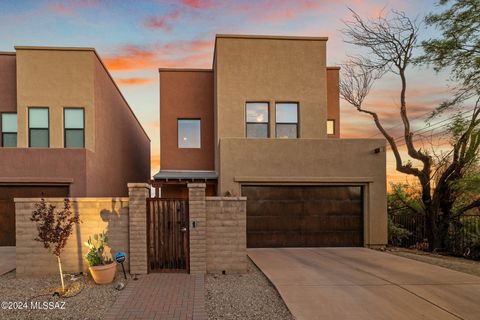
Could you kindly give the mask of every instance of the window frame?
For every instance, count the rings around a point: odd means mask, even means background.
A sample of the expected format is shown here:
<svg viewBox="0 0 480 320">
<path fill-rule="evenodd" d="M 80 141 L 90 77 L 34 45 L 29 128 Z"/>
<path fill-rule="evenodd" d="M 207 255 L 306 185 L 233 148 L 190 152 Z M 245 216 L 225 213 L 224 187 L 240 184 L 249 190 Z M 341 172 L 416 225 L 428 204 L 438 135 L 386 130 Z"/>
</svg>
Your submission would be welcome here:
<svg viewBox="0 0 480 320">
<path fill-rule="evenodd" d="M 332 136 L 336 134 L 336 120 L 334 119 L 327 119 L 327 135 Z M 328 133 L 328 123 L 329 121 L 333 122 L 333 133 Z"/>
<path fill-rule="evenodd" d="M 286 138 L 289 139 L 296 139 L 300 138 L 300 129 L 299 131 L 300 125 L 299 127 L 300 113 L 299 102 L 295 101 L 275 101 L 275 138 L 278 139 L 283 139 L 278 137 L 278 125 L 295 125 L 296 127 L 296 137 L 294 138 Z M 277 122 L 277 104 L 296 104 L 296 110 L 297 120 L 294 124 L 294 122 Z"/>
<path fill-rule="evenodd" d="M 50 112 L 49 107 L 28 107 L 28 120 L 27 118 L 28 124 L 27 122 L 28 128 L 28 144 L 29 148 L 50 148 Z M 47 124 L 47 128 L 40 128 L 30 127 L 30 110 L 32 109 L 46 109 L 47 111 L 47 120 L 48 120 Z M 40 130 L 47 130 L 47 147 L 32 147 L 31 144 L 31 130 L 33 129 Z"/>
<path fill-rule="evenodd" d="M 270 138 L 270 109 L 270 102 L 266 101 L 247 101 L 246 100 L 244 109 L 245 119 L 245 137 L 249 139 L 266 139 Z M 267 104 L 267 122 L 248 122 L 247 119 L 247 105 L 249 104 L 253 104 L 256 103 Z M 267 136 L 265 137 L 248 137 L 248 125 L 251 124 L 266 124 L 267 126 Z"/>
<path fill-rule="evenodd" d="M 0 147 L 5 148 L 14 148 L 12 147 L 5 147 L 4 145 L 4 141 L 3 136 L 4 138 L 4 134 L 15 134 L 17 137 L 17 144 L 16 148 L 18 145 L 18 113 L 16 112 L 0 112 Z M 5 114 L 12 114 L 17 115 L 17 131 L 15 132 L 4 132 L 3 129 L 3 115 Z"/>
<path fill-rule="evenodd" d="M 200 118 L 177 118 L 177 135 L 176 139 L 177 143 L 177 149 L 201 149 L 202 147 L 202 119 Z M 195 120 L 199 121 L 199 147 L 180 147 L 179 142 L 179 122 L 186 120 Z"/>
<path fill-rule="evenodd" d="M 63 130 L 64 148 L 73 149 L 85 149 L 85 143 L 86 145 L 85 136 L 85 124 L 86 120 L 85 113 L 85 108 L 83 107 L 64 107 L 63 110 Z M 82 129 L 76 128 L 66 128 L 65 124 L 65 120 L 66 120 L 65 114 L 67 110 L 82 110 L 83 112 L 83 127 Z M 81 147 L 67 147 L 66 143 L 67 143 L 66 135 L 67 131 L 67 130 L 76 131 L 83 131 L 83 146 Z"/>
</svg>

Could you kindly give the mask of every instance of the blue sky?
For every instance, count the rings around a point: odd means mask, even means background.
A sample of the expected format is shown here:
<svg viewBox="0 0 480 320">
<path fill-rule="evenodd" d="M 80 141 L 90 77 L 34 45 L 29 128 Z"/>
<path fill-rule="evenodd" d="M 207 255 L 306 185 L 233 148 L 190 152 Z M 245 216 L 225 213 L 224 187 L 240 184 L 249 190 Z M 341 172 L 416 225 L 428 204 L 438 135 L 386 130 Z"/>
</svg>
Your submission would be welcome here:
<svg viewBox="0 0 480 320">
<path fill-rule="evenodd" d="M 158 67 L 211 67 L 214 34 L 223 33 L 328 36 L 327 57 L 329 66 L 339 64 L 346 60 L 347 54 L 357 50 L 343 43 L 341 32 L 342 21 L 351 18 L 348 6 L 363 16 L 376 17 L 393 9 L 405 11 L 410 17 L 421 20 L 426 13 L 439 10 L 435 0 L 271 0 L 245 1 L 195 0 L 120 1 L 106 0 L 52 1 L 15 1 L 1 0 L 0 5 L 0 51 L 13 51 L 15 45 L 28 45 L 94 47 L 101 56 L 152 140 L 152 171 L 158 170 L 159 141 L 158 117 L 159 110 Z M 409 109 L 412 117 L 420 117 L 414 123 L 414 127 L 424 126 L 423 115 L 443 100 L 447 95 L 448 88 L 445 74 L 437 74 L 427 67 L 409 70 Z M 398 78 L 387 76 L 376 84 L 367 101 L 371 108 L 381 113 L 387 127 L 395 127 L 398 120 Z M 369 137 L 377 133 L 370 120 L 342 101 L 342 137 Z M 421 38 L 436 36 L 436 31 L 421 25 Z M 392 173 L 392 160 L 389 156 L 389 169 Z M 398 132 L 398 126 L 394 131 L 395 136 Z"/>
</svg>

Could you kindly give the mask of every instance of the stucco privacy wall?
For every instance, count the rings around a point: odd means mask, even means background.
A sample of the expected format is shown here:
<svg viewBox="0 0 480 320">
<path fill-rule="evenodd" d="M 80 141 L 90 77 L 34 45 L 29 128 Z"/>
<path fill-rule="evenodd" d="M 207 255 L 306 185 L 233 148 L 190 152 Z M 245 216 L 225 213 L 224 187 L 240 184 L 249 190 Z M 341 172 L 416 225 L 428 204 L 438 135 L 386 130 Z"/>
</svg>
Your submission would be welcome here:
<svg viewBox="0 0 480 320">
<path fill-rule="evenodd" d="M 220 140 L 220 155 L 221 159 L 218 184 L 220 196 L 228 191 L 235 196 L 241 196 L 241 184 L 291 184 L 296 185 L 325 184 L 364 185 L 364 244 L 371 246 L 387 244 L 386 163 L 385 140 L 381 139 L 272 139 L 247 139 L 225 138 Z M 374 153 L 378 147 L 380 152 Z"/>
<path fill-rule="evenodd" d="M 127 259 L 125 266 L 128 270 L 130 257 L 129 250 L 129 198 L 71 198 L 72 211 L 79 216 L 81 223 L 75 227 L 61 256 L 64 273 L 86 271 L 88 266 L 84 259 L 87 249 L 84 243 L 91 235 L 105 231 L 108 232 L 111 250 L 113 254 L 122 251 L 126 253 Z M 58 266 L 56 258 L 43 247 L 42 243 L 34 240 L 37 234 L 36 224 L 29 220 L 36 205 L 40 200 L 36 198 L 26 198 L 22 199 L 15 199 L 16 215 L 16 277 L 35 276 L 58 273 Z M 50 198 L 45 200 L 54 205 L 59 209 L 63 208 L 63 198 Z"/>
</svg>

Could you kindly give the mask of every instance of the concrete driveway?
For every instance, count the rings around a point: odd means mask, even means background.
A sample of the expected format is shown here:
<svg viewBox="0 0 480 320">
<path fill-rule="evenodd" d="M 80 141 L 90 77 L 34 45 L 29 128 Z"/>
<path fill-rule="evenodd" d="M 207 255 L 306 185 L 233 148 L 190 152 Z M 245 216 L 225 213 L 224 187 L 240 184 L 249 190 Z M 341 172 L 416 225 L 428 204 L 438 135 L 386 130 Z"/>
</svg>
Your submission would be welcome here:
<svg viewBox="0 0 480 320">
<path fill-rule="evenodd" d="M 248 249 L 248 255 L 276 287 L 288 307 L 296 319 L 437 319 L 480 319 L 480 277 L 474 276 L 413 260 L 364 248 L 275 248 L 271 249 Z"/>
<path fill-rule="evenodd" d="M 0 276 L 13 270 L 16 268 L 16 248 L 13 246 L 6 246 L 4 247 L 0 247 Z"/>
</svg>

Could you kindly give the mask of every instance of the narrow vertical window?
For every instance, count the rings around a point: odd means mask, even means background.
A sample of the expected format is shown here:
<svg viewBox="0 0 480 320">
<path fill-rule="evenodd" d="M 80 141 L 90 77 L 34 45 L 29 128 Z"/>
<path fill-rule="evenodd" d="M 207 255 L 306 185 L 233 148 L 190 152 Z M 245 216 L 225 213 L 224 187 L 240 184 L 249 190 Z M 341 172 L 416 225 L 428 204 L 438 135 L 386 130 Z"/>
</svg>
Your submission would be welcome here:
<svg viewBox="0 0 480 320">
<path fill-rule="evenodd" d="M 289 139 L 290 138 L 298 138 L 298 103 L 276 103 L 276 137 Z"/>
<path fill-rule="evenodd" d="M 1 147 L 17 147 L 17 113 L 1 113 L 1 124 L 0 122 L 1 129 Z"/>
<path fill-rule="evenodd" d="M 49 148 L 49 112 L 48 108 L 28 108 L 29 138 L 29 147 L 38 147 L 40 148 L 45 147 Z"/>
<path fill-rule="evenodd" d="M 85 131 L 84 108 L 64 108 L 64 148 L 85 148 Z"/>
<path fill-rule="evenodd" d="M 178 148 L 201 148 L 201 123 L 200 119 L 178 119 L 177 121 L 178 133 L 177 131 L 178 137 Z"/>
<path fill-rule="evenodd" d="M 327 120 L 327 134 L 330 135 L 334 135 L 335 133 L 335 120 Z"/>
<path fill-rule="evenodd" d="M 250 102 L 246 104 L 246 138 L 269 138 L 269 104 L 265 102 Z"/>
</svg>

